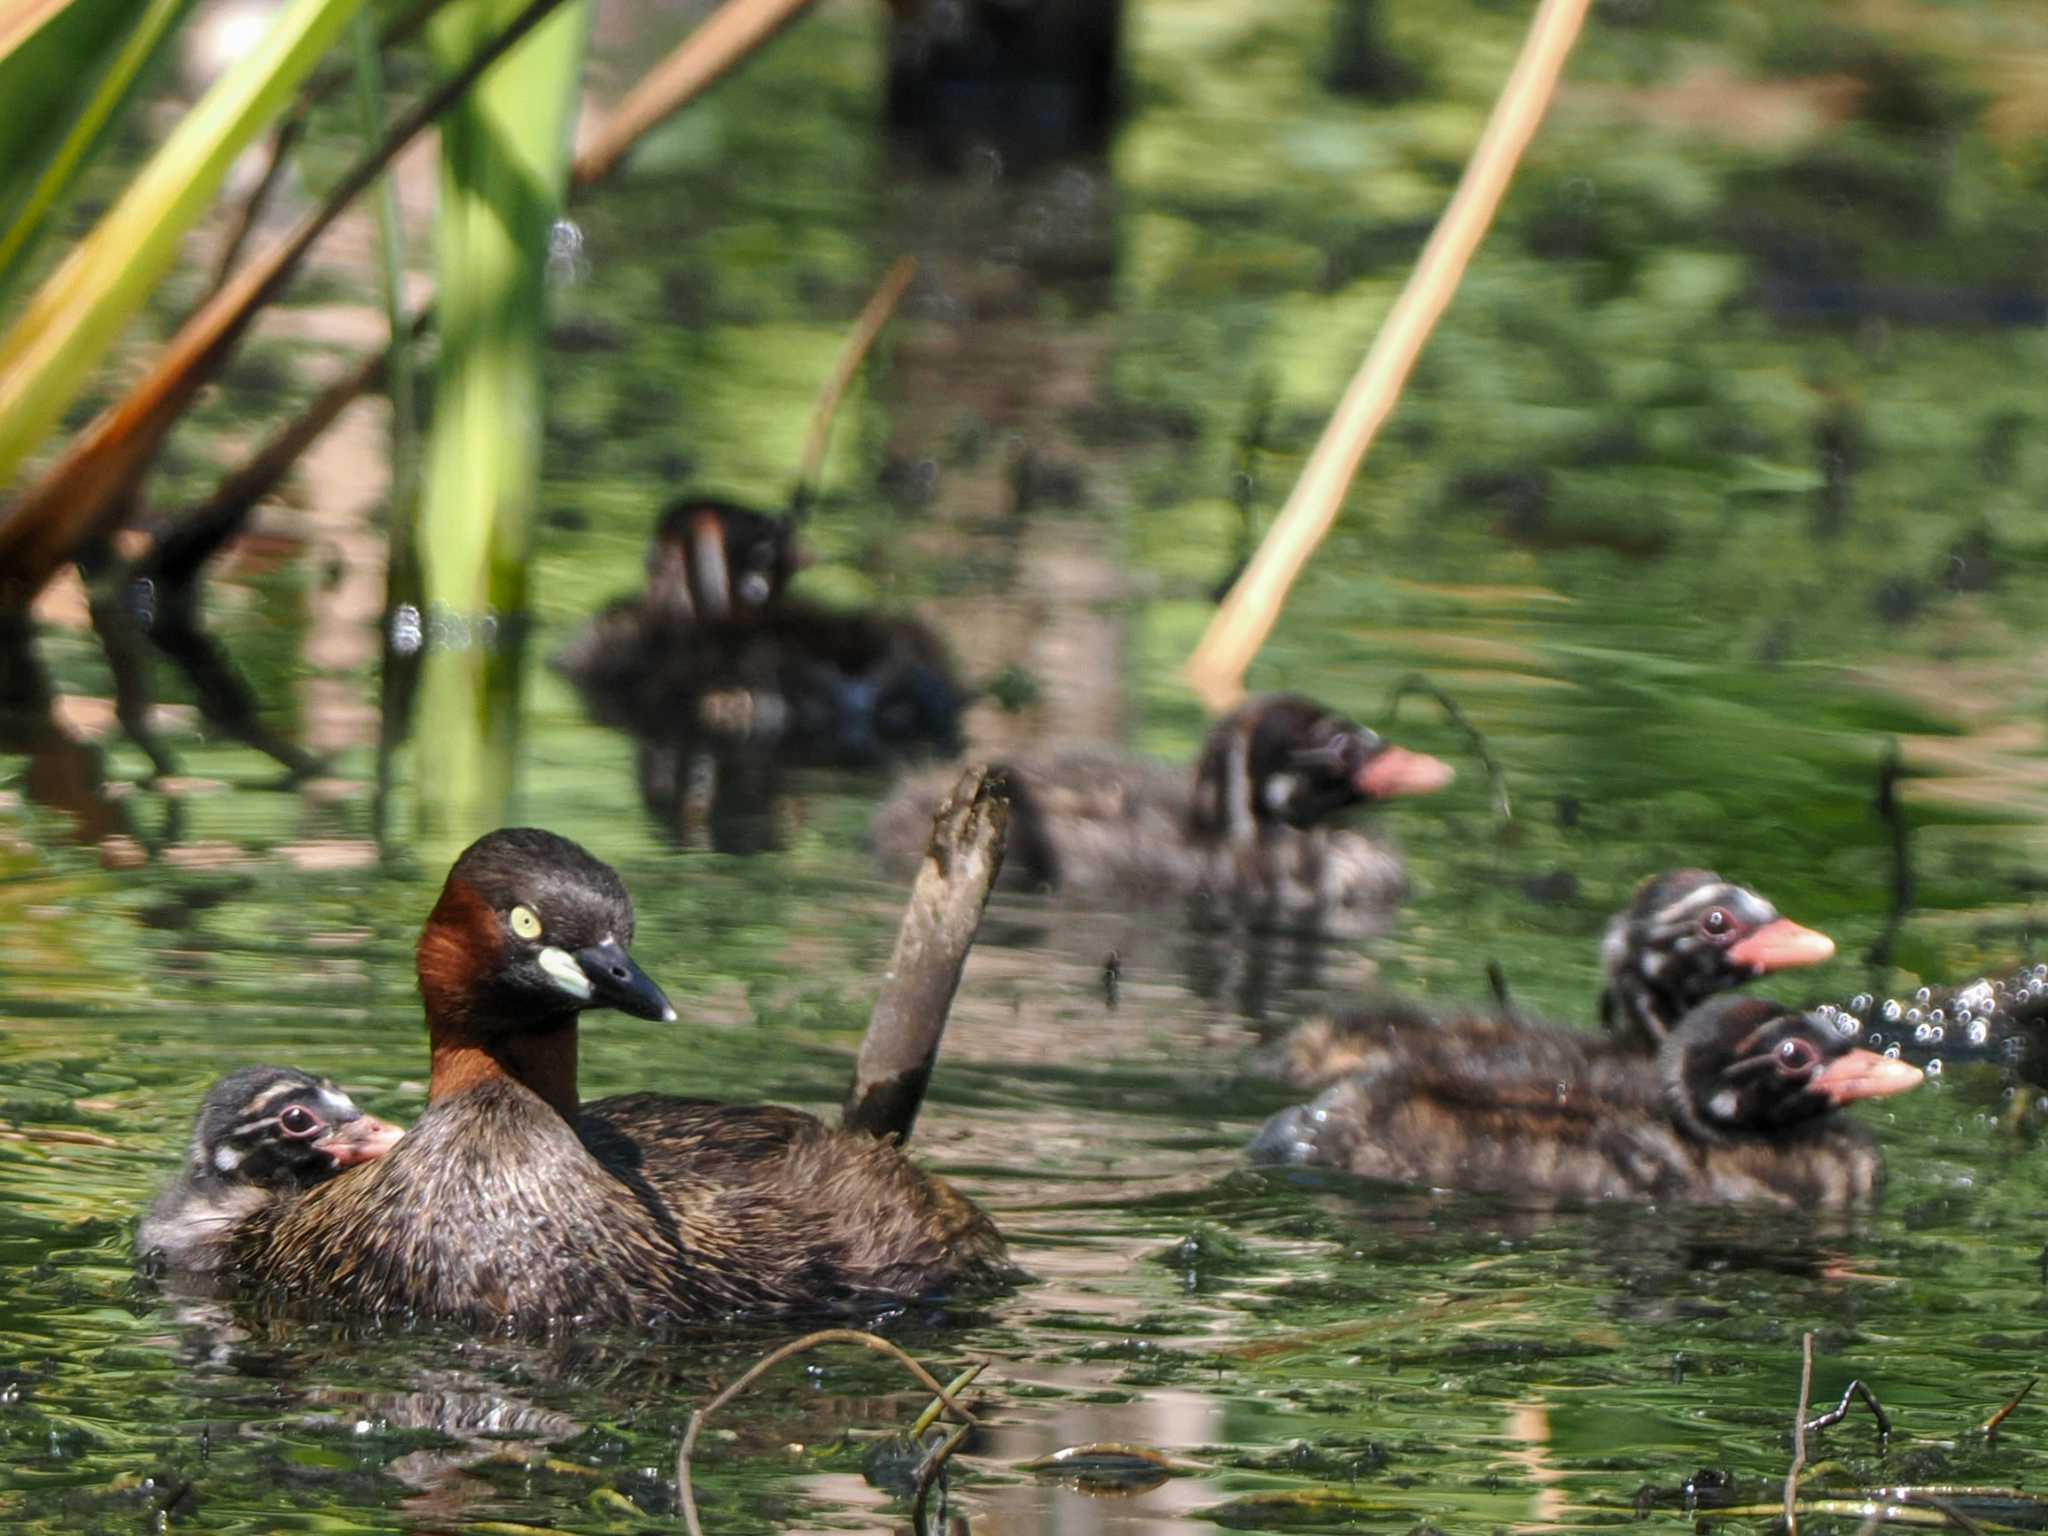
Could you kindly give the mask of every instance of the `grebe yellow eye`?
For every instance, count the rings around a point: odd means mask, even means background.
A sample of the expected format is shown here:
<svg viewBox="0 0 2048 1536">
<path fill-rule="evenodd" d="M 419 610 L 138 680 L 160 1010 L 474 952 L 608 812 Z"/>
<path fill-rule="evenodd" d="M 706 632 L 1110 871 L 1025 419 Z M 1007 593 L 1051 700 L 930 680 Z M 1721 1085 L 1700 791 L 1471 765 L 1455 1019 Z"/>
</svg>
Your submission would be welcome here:
<svg viewBox="0 0 2048 1536">
<path fill-rule="evenodd" d="M 527 940 L 537 939 L 541 935 L 542 925 L 537 915 L 528 907 L 522 905 L 513 907 L 509 915 L 510 926 L 516 935 Z"/>
</svg>

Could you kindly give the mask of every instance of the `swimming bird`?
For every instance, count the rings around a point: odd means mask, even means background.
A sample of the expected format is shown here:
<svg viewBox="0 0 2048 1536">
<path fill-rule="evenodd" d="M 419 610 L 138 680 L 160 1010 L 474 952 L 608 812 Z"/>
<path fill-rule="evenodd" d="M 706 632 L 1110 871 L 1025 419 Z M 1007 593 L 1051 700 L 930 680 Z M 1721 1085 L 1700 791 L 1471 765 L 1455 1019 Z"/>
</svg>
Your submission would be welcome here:
<svg viewBox="0 0 2048 1536">
<path fill-rule="evenodd" d="M 1603 983 L 1597 1008 L 1614 1039 L 1631 1049 L 1652 1055 L 1683 1016 L 1705 1000 L 1778 970 L 1820 963 L 1833 956 L 1835 945 L 1827 936 L 1782 917 L 1765 896 L 1707 870 L 1686 868 L 1663 872 L 1639 883 L 1628 904 L 1607 923 L 1599 950 Z M 1489 1037 L 1503 1021 L 1498 1015 L 1459 1010 L 1444 1012 L 1406 1001 L 1382 1000 L 1302 1023 L 1260 1053 L 1260 1069 L 1308 1092 L 1369 1065 L 1392 1026 L 1474 1032 Z"/>
<path fill-rule="evenodd" d="M 716 498 L 693 494 L 666 507 L 650 540 L 644 592 L 612 602 L 572 637 L 551 663 L 577 689 L 594 721 L 630 733 L 662 759 L 742 751 L 782 764 L 859 767 L 917 751 L 954 751 L 968 692 L 955 678 L 946 648 L 928 627 L 908 616 L 832 609 L 784 595 L 802 561 L 792 522 Z"/>
<path fill-rule="evenodd" d="M 261 1212 L 237 1234 L 235 1269 L 252 1287 L 286 1299 L 364 1316 L 434 1319 L 475 1328 L 537 1330 L 588 1320 L 650 1326 L 738 1314 L 863 1310 L 1007 1282 L 1012 1273 L 997 1228 L 973 1203 L 882 1139 L 833 1129 L 796 1110 L 640 1093 L 583 1104 L 577 1092 L 579 1016 L 598 1007 L 669 1022 L 675 1010 L 630 956 L 634 906 L 617 873 L 571 841 L 538 829 L 506 829 L 483 836 L 456 860 L 418 942 L 417 965 L 432 1054 L 427 1109 L 390 1155 L 339 1176 L 285 1209 Z"/>
<path fill-rule="evenodd" d="M 692 493 L 674 500 L 660 515 L 646 555 L 646 603 L 675 620 L 708 622 L 775 603 L 801 563 L 793 519 L 760 512 L 718 497 Z"/>
<path fill-rule="evenodd" d="M 1835 1112 L 1852 1102 L 1904 1092 L 1923 1080 L 1919 1067 L 1854 1046 L 1825 1016 L 1751 998 L 1723 996 L 1695 1009 L 1672 1031 L 1652 1060 L 1577 1032 L 1502 1023 L 1490 1032 L 1395 1031 L 1369 1066 L 1266 1122 L 1249 1149 L 1253 1163 L 1331 1168 L 1389 1181 L 1551 1200 L 1638 1198 L 1701 1204 L 1756 1200 L 1807 1209 L 1856 1207 L 1872 1200 L 1881 1182 L 1882 1158 L 1867 1136 Z"/>
<path fill-rule="evenodd" d="M 1215 723 L 1192 770 L 1098 748 L 1071 748 L 1015 755 L 993 765 L 1009 781 L 1012 818 L 1002 883 L 1080 898 L 1147 902 L 1179 897 L 1210 906 L 1289 917 L 1392 903 L 1404 888 L 1399 857 L 1380 841 L 1330 822 L 1345 811 L 1386 799 L 1431 793 L 1451 781 L 1452 770 L 1438 759 L 1397 746 L 1324 706 L 1298 695 L 1274 694 L 1251 698 Z M 881 807 L 871 825 L 870 838 L 885 869 L 914 868 L 935 806 L 949 781 L 935 775 L 911 779 Z"/>
</svg>

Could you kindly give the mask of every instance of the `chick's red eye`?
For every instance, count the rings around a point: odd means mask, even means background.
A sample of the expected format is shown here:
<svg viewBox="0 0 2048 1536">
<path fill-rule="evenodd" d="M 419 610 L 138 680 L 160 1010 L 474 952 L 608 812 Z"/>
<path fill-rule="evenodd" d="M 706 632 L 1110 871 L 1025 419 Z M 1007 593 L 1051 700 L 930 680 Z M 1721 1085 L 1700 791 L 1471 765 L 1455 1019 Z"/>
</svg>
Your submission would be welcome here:
<svg viewBox="0 0 2048 1536">
<path fill-rule="evenodd" d="M 1810 1071 L 1818 1060 L 1818 1052 L 1811 1043 L 1802 1039 L 1792 1038 L 1782 1042 L 1775 1052 L 1775 1063 L 1780 1071 L 1789 1075 Z"/>
<path fill-rule="evenodd" d="M 303 1106 L 295 1104 L 287 1107 L 279 1116 L 279 1126 L 287 1136 L 303 1139 L 317 1134 L 323 1127 L 319 1118 Z"/>
<path fill-rule="evenodd" d="M 1715 907 L 1707 911 L 1698 922 L 1702 933 L 1711 938 L 1723 937 L 1732 929 L 1733 921 L 1729 913 L 1723 908 Z"/>
</svg>

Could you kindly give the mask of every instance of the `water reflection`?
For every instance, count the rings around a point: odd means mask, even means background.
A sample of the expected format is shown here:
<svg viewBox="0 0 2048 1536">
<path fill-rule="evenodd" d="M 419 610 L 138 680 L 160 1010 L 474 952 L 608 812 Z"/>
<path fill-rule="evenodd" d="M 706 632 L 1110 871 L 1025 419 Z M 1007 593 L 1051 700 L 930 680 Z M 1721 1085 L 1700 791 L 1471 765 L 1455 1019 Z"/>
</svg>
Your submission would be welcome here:
<svg viewBox="0 0 2048 1536">
<path fill-rule="evenodd" d="M 748 854 L 782 847 L 803 813 L 785 785 L 790 768 L 862 768 L 957 749 L 962 691 L 942 642 L 914 618 L 868 610 L 832 610 L 784 596 L 783 589 L 800 560 L 794 513 L 777 519 L 700 495 L 674 503 L 657 524 L 647 557 L 648 585 L 638 596 L 616 600 L 582 626 L 551 662 L 577 690 L 591 719 L 633 737 L 641 799 L 653 819 L 684 847 Z"/>
</svg>

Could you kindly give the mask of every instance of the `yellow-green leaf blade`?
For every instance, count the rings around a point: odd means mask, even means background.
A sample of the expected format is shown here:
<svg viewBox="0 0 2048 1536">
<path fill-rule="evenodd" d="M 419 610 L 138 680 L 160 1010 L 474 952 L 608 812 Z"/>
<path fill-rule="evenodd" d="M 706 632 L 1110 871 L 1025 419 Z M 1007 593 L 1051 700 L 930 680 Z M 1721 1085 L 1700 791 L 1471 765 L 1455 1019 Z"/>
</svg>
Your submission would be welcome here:
<svg viewBox="0 0 2048 1536">
<path fill-rule="evenodd" d="M 236 63 L 192 109 L 111 210 L 39 289 L 0 341 L 0 481 L 6 480 L 58 418 L 113 340 L 175 257 L 179 241 L 212 198 L 234 158 L 274 118 L 362 0 L 292 0 L 252 52 Z"/>
</svg>

